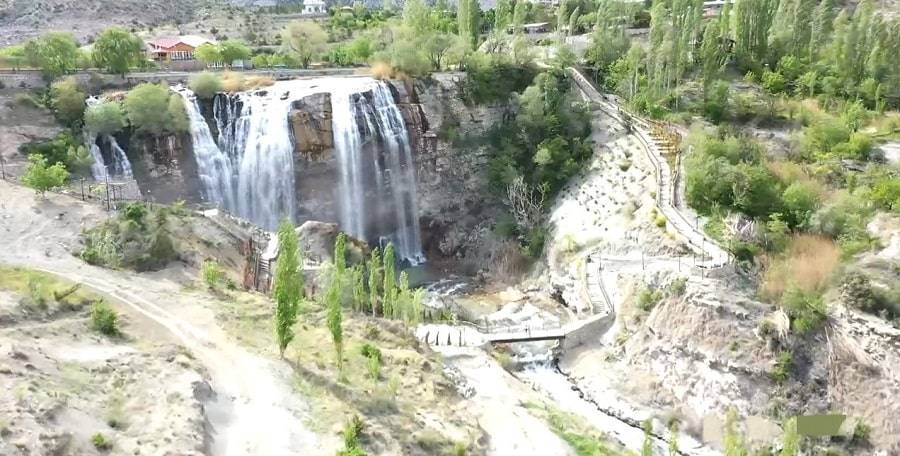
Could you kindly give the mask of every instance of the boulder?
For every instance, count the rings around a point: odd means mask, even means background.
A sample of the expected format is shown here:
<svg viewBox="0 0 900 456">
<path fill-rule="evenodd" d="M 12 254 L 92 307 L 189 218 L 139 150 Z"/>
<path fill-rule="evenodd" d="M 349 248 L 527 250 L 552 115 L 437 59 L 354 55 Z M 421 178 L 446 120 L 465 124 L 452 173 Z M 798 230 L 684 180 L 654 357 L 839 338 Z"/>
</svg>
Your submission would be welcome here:
<svg viewBox="0 0 900 456">
<path fill-rule="evenodd" d="M 300 242 L 300 248 L 306 258 L 315 262 L 333 261 L 334 244 L 340 230 L 337 224 L 318 221 L 307 221 L 296 229 Z M 348 264 L 356 264 L 362 262 L 368 257 L 370 249 L 367 243 L 348 235 L 347 240 Z"/>
<path fill-rule="evenodd" d="M 334 147 L 332 123 L 332 107 L 329 93 L 318 93 L 301 98 L 293 103 L 289 116 L 289 122 L 292 130 L 295 146 L 295 152 L 310 161 L 325 161 L 331 157 L 331 151 Z"/>
</svg>

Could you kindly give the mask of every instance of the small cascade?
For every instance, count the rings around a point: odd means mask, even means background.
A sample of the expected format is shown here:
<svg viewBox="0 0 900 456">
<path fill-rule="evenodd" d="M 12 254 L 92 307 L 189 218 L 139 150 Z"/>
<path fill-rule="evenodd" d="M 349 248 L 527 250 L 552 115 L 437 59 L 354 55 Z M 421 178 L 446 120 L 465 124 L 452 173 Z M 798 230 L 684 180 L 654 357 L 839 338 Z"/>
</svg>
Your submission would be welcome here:
<svg viewBox="0 0 900 456">
<path fill-rule="evenodd" d="M 109 145 L 113 159 L 110 167 L 113 175 L 120 176 L 129 179 L 133 179 L 133 173 L 131 165 L 123 149 L 119 145 L 115 137 L 111 135 L 103 135 L 104 141 Z"/>
<path fill-rule="evenodd" d="M 131 180 L 133 176 L 132 166 L 125 152 L 120 146 L 113 135 L 105 134 L 101 135 L 85 129 L 84 134 L 85 145 L 90 152 L 93 159 L 91 167 L 92 177 L 97 181 L 103 181 L 109 176 L 113 176 Z M 87 107 L 90 107 L 104 102 L 96 97 L 91 97 L 86 100 Z M 103 154 L 101 143 L 105 144 L 109 151 L 108 163 Z"/>
<path fill-rule="evenodd" d="M 199 174 L 207 200 L 218 204 L 233 213 L 237 208 L 234 182 L 235 176 L 231 159 L 221 151 L 213 139 L 211 132 L 201 112 L 196 97 L 190 90 L 182 89 L 177 91 L 183 98 L 190 125 L 192 147 Z"/>
</svg>

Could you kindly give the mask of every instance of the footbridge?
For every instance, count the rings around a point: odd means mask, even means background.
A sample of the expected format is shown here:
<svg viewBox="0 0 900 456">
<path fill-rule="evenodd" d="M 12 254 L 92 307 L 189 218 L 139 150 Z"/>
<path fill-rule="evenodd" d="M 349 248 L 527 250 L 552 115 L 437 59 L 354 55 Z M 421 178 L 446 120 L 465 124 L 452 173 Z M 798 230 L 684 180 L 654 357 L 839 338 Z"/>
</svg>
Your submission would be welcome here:
<svg viewBox="0 0 900 456">
<path fill-rule="evenodd" d="M 576 344 L 581 342 L 583 334 L 594 331 L 612 323 L 613 318 L 612 314 L 599 314 L 588 318 L 576 321 L 563 325 L 556 324 L 534 325 L 525 324 L 507 325 L 489 325 L 475 324 L 468 322 L 457 322 L 442 324 L 427 324 L 419 326 L 416 331 L 416 337 L 422 342 L 436 346 L 482 346 L 488 344 L 521 343 L 528 342 L 557 341 L 564 345 Z"/>
</svg>

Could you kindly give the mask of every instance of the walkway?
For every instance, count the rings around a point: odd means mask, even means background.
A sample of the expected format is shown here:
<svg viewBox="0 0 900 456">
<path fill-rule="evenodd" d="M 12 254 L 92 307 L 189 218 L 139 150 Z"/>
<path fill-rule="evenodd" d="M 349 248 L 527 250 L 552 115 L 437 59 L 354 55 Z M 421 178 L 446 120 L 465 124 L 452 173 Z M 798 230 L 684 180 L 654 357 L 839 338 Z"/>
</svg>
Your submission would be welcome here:
<svg viewBox="0 0 900 456">
<path fill-rule="evenodd" d="M 632 131 L 643 147 L 656 175 L 657 186 L 656 199 L 660 212 L 667 218 L 667 222 L 672 229 L 684 238 L 689 245 L 703 257 L 703 261 L 698 263 L 697 267 L 708 268 L 715 268 L 723 266 L 729 262 L 729 253 L 720 247 L 715 240 L 711 238 L 699 228 L 699 220 L 692 214 L 687 214 L 674 203 L 682 200 L 679 194 L 679 186 L 674 184 L 673 174 L 658 142 L 650 133 L 653 127 L 651 122 L 629 113 L 603 95 L 576 69 L 571 67 L 567 70 L 585 98 L 610 117 L 625 125 L 631 124 Z"/>
<path fill-rule="evenodd" d="M 572 322 L 565 325 L 552 325 L 540 326 L 526 325 L 492 326 L 477 325 L 467 322 L 458 322 L 454 324 L 430 324 L 420 325 L 416 330 L 416 338 L 421 341 L 433 346 L 479 346 L 490 343 L 510 343 L 533 342 L 556 340 L 561 342 L 583 329 L 604 323 L 612 318 L 610 314 L 604 313 L 595 315 L 589 318 Z"/>
</svg>

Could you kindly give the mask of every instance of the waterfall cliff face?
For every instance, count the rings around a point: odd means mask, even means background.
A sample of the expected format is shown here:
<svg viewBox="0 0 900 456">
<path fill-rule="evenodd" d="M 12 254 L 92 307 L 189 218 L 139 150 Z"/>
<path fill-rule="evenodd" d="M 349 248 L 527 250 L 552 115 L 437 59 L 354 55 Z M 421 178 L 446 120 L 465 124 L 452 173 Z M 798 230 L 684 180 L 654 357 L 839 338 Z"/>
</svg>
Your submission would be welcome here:
<svg viewBox="0 0 900 456">
<path fill-rule="evenodd" d="M 213 102 L 214 135 L 189 91 L 181 91 L 189 114 L 195 155 L 207 199 L 234 213 L 274 230 L 279 220 L 286 217 L 296 222 L 312 219 L 338 221 L 342 229 L 351 235 L 370 242 L 393 241 L 399 257 L 414 263 L 423 262 L 416 199 L 415 170 L 408 131 L 388 85 L 369 78 L 317 78 L 280 82 L 260 90 L 217 96 Z M 314 164 L 296 151 L 296 132 L 291 123 L 291 113 L 310 96 L 330 98 L 329 128 L 333 130 L 334 155 L 326 154 Z M 308 201 L 304 198 L 322 199 L 328 201 Z"/>
</svg>

